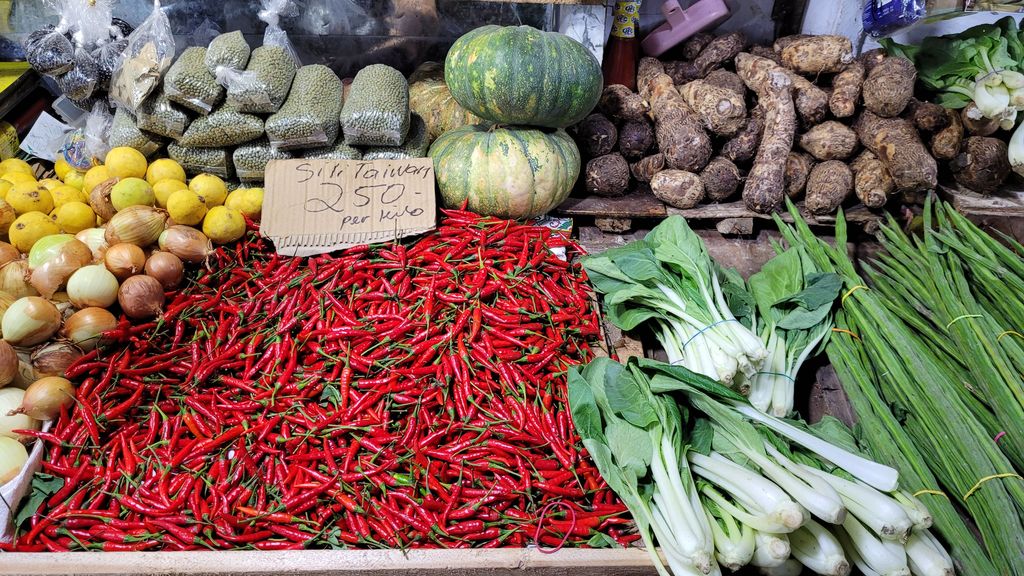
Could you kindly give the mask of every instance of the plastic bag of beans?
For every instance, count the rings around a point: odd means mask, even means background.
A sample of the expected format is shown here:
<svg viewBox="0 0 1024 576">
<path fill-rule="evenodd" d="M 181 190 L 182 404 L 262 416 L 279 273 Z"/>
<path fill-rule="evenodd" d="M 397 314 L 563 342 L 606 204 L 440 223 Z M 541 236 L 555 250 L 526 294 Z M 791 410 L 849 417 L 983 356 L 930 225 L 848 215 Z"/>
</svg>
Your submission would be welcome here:
<svg viewBox="0 0 1024 576">
<path fill-rule="evenodd" d="M 148 98 L 138 109 L 136 117 L 138 127 L 142 130 L 176 140 L 182 136 L 191 122 L 191 117 L 184 111 L 171 102 L 161 90 Z"/>
<path fill-rule="evenodd" d="M 163 146 L 163 142 L 159 138 L 141 131 L 137 126 L 135 117 L 130 112 L 123 108 L 119 108 L 115 111 L 109 135 L 109 144 L 111 148 L 126 146 L 137 150 L 147 157 L 151 156 Z"/>
<path fill-rule="evenodd" d="M 332 70 L 322 65 L 307 65 L 297 71 L 289 97 L 279 111 L 268 118 L 265 127 L 268 138 L 274 147 L 285 150 L 323 146 L 335 141 L 339 131 L 338 115 L 342 104 L 342 82 Z"/>
<path fill-rule="evenodd" d="M 160 0 L 154 0 L 153 10 L 146 20 L 128 36 L 128 43 L 123 56 L 112 77 L 110 95 L 115 102 L 134 112 L 159 85 L 163 75 L 171 65 L 176 48 L 175 42 L 168 19 L 162 10 Z"/>
</svg>

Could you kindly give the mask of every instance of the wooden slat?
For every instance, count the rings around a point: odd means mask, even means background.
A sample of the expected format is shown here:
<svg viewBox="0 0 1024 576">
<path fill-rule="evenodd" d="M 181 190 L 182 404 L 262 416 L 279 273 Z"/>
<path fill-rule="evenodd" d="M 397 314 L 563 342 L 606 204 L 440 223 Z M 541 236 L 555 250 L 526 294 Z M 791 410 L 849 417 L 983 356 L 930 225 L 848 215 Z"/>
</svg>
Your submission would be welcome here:
<svg viewBox="0 0 1024 576">
<path fill-rule="evenodd" d="M 667 216 L 666 205 L 651 194 L 631 194 L 626 196 L 615 198 L 607 198 L 598 196 L 578 197 L 570 197 L 555 210 L 561 214 L 571 216 L 588 216 L 630 218 L 663 218 Z"/>
<path fill-rule="evenodd" d="M 656 573 L 645 550 L 633 549 L 598 550 L 565 549 L 553 554 L 543 554 L 534 549 L 456 550 L 412 550 L 405 552 L 393 550 L 297 551 L 292 552 L 246 551 L 107 553 L 3 554 L 0 558 L 0 573 L 40 576 L 74 573 L 80 575 L 222 575 L 258 576 L 263 575 L 324 576 L 342 574 L 366 576 L 475 576 L 481 574 L 492 576 L 522 575 L 525 571 L 532 575 L 559 576 L 580 573 L 596 576 L 649 576 Z"/>
</svg>

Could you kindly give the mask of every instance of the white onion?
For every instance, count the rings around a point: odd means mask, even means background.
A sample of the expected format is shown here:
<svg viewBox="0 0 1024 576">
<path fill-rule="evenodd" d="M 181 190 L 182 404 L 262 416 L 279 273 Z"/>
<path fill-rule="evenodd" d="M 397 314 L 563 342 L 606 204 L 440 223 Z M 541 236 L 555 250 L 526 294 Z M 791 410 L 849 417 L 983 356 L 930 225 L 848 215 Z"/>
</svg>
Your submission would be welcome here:
<svg viewBox="0 0 1024 576">
<path fill-rule="evenodd" d="M 56 257 L 61 251 L 63 246 L 76 238 L 72 235 L 68 234 L 53 234 L 41 238 L 33 244 L 29 252 L 28 257 L 29 267 L 33 270 Z"/>
<path fill-rule="evenodd" d="M 28 460 L 28 452 L 24 445 L 17 440 L 6 437 L 0 437 L 0 487 L 18 476 Z"/>
<path fill-rule="evenodd" d="M 116 302 L 119 284 L 115 275 L 102 264 L 97 264 L 82 267 L 75 272 L 68 281 L 67 291 L 70 301 L 76 308 L 97 307 L 106 308 Z"/>
<path fill-rule="evenodd" d="M 88 246 L 92 253 L 94 261 L 101 261 L 108 246 L 105 237 L 105 230 L 102 228 L 89 228 L 91 229 L 82 230 L 74 237 Z"/>
<path fill-rule="evenodd" d="M 25 347 L 39 344 L 46 341 L 59 330 L 61 322 L 61 316 L 56 306 L 47 300 L 39 297 L 25 297 L 16 301 L 7 309 L 0 324 L 4 340 L 15 346 Z"/>
<path fill-rule="evenodd" d="M 19 409 L 23 403 L 25 391 L 18 388 L 8 388 L 0 389 L 0 436 L 17 439 L 21 439 L 20 435 L 14 433 L 13 430 L 37 430 L 40 423 L 28 416 L 20 413 L 8 416 L 8 413 Z"/>
<path fill-rule="evenodd" d="M 67 319 L 62 330 L 62 335 L 86 351 L 95 349 L 103 333 L 115 329 L 118 323 L 117 318 L 104 308 L 94 307 L 88 307 L 77 312 Z"/>
<path fill-rule="evenodd" d="M 55 235 L 44 238 L 41 242 L 56 236 L 62 237 L 59 242 L 52 242 L 49 247 L 38 254 L 34 265 L 32 254 L 28 261 L 32 270 L 30 282 L 44 298 L 51 298 L 56 291 L 67 282 L 68 278 L 76 271 L 92 261 L 92 253 L 89 247 L 82 242 L 69 235 Z"/>
<path fill-rule="evenodd" d="M 34 296 L 38 295 L 38 291 L 28 283 L 30 274 L 28 260 L 17 260 L 8 263 L 0 268 L 0 289 L 17 298 L 28 296 Z"/>
</svg>

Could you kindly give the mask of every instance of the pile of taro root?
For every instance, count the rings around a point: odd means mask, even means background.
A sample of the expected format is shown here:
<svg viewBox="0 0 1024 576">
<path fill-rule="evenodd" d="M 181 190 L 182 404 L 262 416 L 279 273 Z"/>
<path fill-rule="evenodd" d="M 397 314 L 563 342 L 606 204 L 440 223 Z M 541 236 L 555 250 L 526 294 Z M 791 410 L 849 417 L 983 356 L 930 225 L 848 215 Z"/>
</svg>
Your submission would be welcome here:
<svg viewBox="0 0 1024 576">
<path fill-rule="evenodd" d="M 586 160 L 585 187 L 588 193 L 611 197 L 649 191 L 667 204 L 684 210 L 702 203 L 729 202 L 741 196 L 748 209 L 765 214 L 779 209 L 786 197 L 804 200 L 808 213 L 822 215 L 836 212 L 841 206 L 861 203 L 870 208 L 882 208 L 892 197 L 935 189 L 941 169 L 948 168 L 960 185 L 983 192 L 993 191 L 1010 175 L 1006 144 L 993 136 L 987 121 L 972 120 L 967 114 L 916 99 L 914 92 L 916 69 L 911 61 L 875 50 L 855 58 L 850 40 L 840 36 L 787 36 L 768 46 L 749 46 L 741 32 L 721 36 L 698 34 L 668 54 L 681 60 L 642 58 L 638 66 L 636 92 L 623 85 L 607 86 L 596 111 L 571 130 Z"/>
</svg>

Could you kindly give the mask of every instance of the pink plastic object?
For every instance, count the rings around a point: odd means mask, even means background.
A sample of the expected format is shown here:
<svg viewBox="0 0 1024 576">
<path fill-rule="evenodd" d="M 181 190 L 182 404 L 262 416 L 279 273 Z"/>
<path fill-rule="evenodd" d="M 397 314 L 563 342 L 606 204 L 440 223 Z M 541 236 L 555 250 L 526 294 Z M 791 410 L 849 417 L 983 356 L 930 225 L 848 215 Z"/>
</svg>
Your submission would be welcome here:
<svg viewBox="0 0 1024 576">
<path fill-rule="evenodd" d="M 730 16 L 730 11 L 723 0 L 700 0 L 684 11 L 677 0 L 666 0 L 662 6 L 662 12 L 668 21 L 646 36 L 642 42 L 642 50 L 649 56 L 659 56 L 669 49 L 697 33 L 720 24 Z"/>
</svg>

